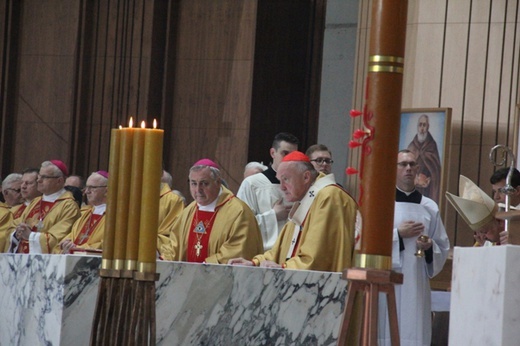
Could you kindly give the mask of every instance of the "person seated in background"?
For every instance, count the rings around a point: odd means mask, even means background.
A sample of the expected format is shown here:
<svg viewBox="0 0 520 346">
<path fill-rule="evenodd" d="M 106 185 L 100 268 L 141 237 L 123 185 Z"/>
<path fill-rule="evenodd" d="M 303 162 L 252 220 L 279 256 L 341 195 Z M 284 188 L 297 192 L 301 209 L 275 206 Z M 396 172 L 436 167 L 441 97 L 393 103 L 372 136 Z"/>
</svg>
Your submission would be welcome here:
<svg viewBox="0 0 520 346">
<path fill-rule="evenodd" d="M 165 170 L 163 168 L 163 173 L 161 179 L 161 183 L 164 183 L 168 185 L 170 189 L 173 189 L 173 178 L 171 174 Z"/>
<path fill-rule="evenodd" d="M 63 238 L 59 244 L 55 248 L 53 252 L 56 253 L 66 254 L 70 253 L 73 248 L 92 249 L 101 249 L 105 226 L 105 215 L 109 173 L 101 170 L 91 174 L 88 178 L 84 189 L 88 204 L 81 209 L 81 217 L 73 224 L 71 232 Z"/>
<path fill-rule="evenodd" d="M 65 189 L 71 192 L 76 202 L 80 208 L 85 205 L 84 196 L 83 192 L 85 187 L 85 180 L 82 176 L 76 175 L 71 175 L 66 178 L 65 183 Z"/>
<path fill-rule="evenodd" d="M 37 181 L 38 190 L 44 195 L 33 199 L 20 218 L 20 222 L 16 227 L 15 231 L 11 233 L 9 241 L 9 252 L 18 253 L 51 253 L 54 248 L 71 230 L 73 224 L 80 215 L 80 211 L 71 193 L 64 189 L 64 185 L 67 174 L 67 167 L 62 161 L 56 160 L 42 162 Z"/>
<path fill-rule="evenodd" d="M 2 193 L 4 197 L 6 205 L 13 210 L 17 206 L 22 205 L 24 200 L 21 194 L 22 175 L 18 173 L 10 173 L 2 182 Z"/>
<path fill-rule="evenodd" d="M 230 258 L 242 256 L 250 258 L 257 253 L 262 250 L 262 238 L 254 215 L 248 206 L 222 185 L 220 169 L 216 163 L 208 159 L 201 159 L 190 168 L 189 175 L 190 191 L 194 201 L 184 209 L 173 225 L 170 236 L 170 242 L 162 248 L 161 254 L 164 259 L 170 260 L 205 263 L 217 263 L 226 264 Z"/>
<path fill-rule="evenodd" d="M 250 260 L 246 257 L 231 259 L 228 264 L 276 268 L 282 268 L 338 272 L 352 266 L 354 253 L 355 239 L 355 231 L 358 206 L 352 197 L 336 183 L 333 174 L 327 175 L 319 174 L 311 163 L 309 158 L 301 152 L 293 151 L 284 157 L 278 167 L 277 177 L 280 181 L 280 187 L 287 201 L 294 203 L 289 215 L 289 220 L 284 227 L 271 250 L 257 255 Z"/>
<path fill-rule="evenodd" d="M 322 144 L 316 144 L 311 146 L 307 149 L 306 154 L 309 158 L 312 164 L 317 171 L 325 174 L 326 175 L 332 173 L 332 165 L 334 161 L 332 159 L 332 154 L 330 150 L 326 146 Z"/>
<path fill-rule="evenodd" d="M 67 177 L 65 181 L 65 186 L 74 186 L 81 190 L 83 190 L 85 187 L 85 180 L 82 176 L 78 175 L 71 175 Z"/>
<path fill-rule="evenodd" d="M 462 218 L 473 231 L 476 242 L 474 246 L 488 246 L 500 244 L 500 233 L 503 229 L 503 222 L 494 217 L 498 210 L 498 207 L 494 200 L 483 191 L 467 177 L 460 175 L 459 180 L 459 197 L 446 191 L 446 197 Z"/>
<path fill-rule="evenodd" d="M 6 242 L 10 233 L 14 227 L 13 220 L 13 216 L 8 205 L 4 203 L 0 203 L 0 252 L 6 252 Z"/>
<path fill-rule="evenodd" d="M 268 167 L 259 162 L 253 161 L 246 164 L 243 175 L 244 179 L 252 175 L 265 171 Z"/>
<path fill-rule="evenodd" d="M 175 220 L 180 214 L 185 207 L 185 203 L 179 195 L 173 193 L 170 186 L 173 182 L 172 175 L 163 170 L 163 177 L 161 180 L 160 201 L 159 206 L 159 224 L 157 244 L 157 249 L 160 254 L 162 246 L 169 244 L 170 235 L 170 231 Z M 167 179 L 163 180 L 166 174 Z"/>
<path fill-rule="evenodd" d="M 21 187 L 21 194 L 24 201 L 22 204 L 17 207 L 12 209 L 15 224 L 18 224 L 21 216 L 26 208 L 31 202 L 35 198 L 42 195 L 37 188 L 37 180 L 39 169 L 35 168 L 27 168 L 22 172 Z"/>
<path fill-rule="evenodd" d="M 74 186 L 67 186 L 67 185 L 63 187 L 65 190 L 70 192 L 72 195 L 79 208 L 80 208 L 84 205 L 83 200 L 83 198 L 84 194 L 82 189 L 81 191 L 78 187 Z"/>
</svg>

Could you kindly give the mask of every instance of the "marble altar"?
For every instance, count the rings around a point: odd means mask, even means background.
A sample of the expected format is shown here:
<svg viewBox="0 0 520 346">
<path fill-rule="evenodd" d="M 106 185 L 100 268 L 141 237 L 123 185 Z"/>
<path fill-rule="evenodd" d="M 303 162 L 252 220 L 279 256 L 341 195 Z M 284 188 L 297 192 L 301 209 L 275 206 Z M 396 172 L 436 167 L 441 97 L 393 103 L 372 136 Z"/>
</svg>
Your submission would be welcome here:
<svg viewBox="0 0 520 346">
<path fill-rule="evenodd" d="M 347 282 L 337 273 L 256 268 L 163 261 L 158 263 L 159 280 L 156 285 L 157 345 L 335 345 L 343 313 Z M 72 255 L 32 255 L 0 254 L 0 284 L 2 312 L 0 316 L 0 345 L 88 345 L 99 283 L 98 270 L 101 261 L 99 257 Z"/>
<path fill-rule="evenodd" d="M 454 251 L 452 285 L 450 312 L 449 345 L 520 345 L 520 329 L 518 325 L 520 318 L 520 259 L 520 246 L 512 245 L 472 248 L 456 247 Z"/>
</svg>

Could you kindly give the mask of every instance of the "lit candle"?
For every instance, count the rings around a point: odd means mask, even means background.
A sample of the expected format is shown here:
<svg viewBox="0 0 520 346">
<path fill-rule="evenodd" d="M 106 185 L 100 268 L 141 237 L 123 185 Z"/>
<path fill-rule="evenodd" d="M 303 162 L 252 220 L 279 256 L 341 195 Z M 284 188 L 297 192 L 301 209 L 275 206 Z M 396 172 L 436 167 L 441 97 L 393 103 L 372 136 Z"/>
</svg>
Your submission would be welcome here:
<svg viewBox="0 0 520 346">
<path fill-rule="evenodd" d="M 129 203 L 130 193 L 129 187 L 131 182 L 132 154 L 132 150 L 134 129 L 132 127 L 132 118 L 130 118 L 129 127 L 121 129 L 121 139 L 119 160 L 119 164 L 117 196 L 117 208 L 114 247 L 114 269 L 123 271 L 126 258 L 126 247 L 128 220 Z"/>
<path fill-rule="evenodd" d="M 143 160 L 145 136 L 146 130 L 144 129 L 145 125 L 144 120 L 141 124 L 141 128 L 135 128 L 133 136 L 132 158 L 131 175 L 131 181 L 129 186 L 130 192 L 130 198 L 128 218 L 128 229 L 126 245 L 126 260 L 125 269 L 130 270 L 137 270 L 138 249 L 139 233 L 141 206 L 141 197 L 143 181 Z"/>
<path fill-rule="evenodd" d="M 162 164 L 163 142 L 164 131 L 156 128 L 156 122 L 154 119 L 154 129 L 146 129 L 144 155 L 142 197 L 142 204 L 140 224 L 138 264 L 138 270 L 141 272 L 155 272 L 156 266 L 156 251 L 158 224 L 159 205 L 160 193 L 160 182 L 162 174 Z"/>
<path fill-rule="evenodd" d="M 109 174 L 108 189 L 104 236 L 103 241 L 102 266 L 103 269 L 112 269 L 112 262 L 114 258 L 114 249 L 115 229 L 116 219 L 117 197 L 119 166 L 120 140 L 120 129 L 112 129 L 111 132 L 110 146 L 109 163 Z"/>
</svg>

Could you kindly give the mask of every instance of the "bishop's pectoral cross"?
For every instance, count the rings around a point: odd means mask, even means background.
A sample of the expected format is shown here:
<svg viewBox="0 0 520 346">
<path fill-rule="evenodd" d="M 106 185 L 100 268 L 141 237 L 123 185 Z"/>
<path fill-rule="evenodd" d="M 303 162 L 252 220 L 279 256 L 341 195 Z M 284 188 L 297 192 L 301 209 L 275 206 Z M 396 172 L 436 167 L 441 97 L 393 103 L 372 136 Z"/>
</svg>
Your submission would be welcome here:
<svg viewBox="0 0 520 346">
<path fill-rule="evenodd" d="M 197 241 L 197 243 L 194 247 L 196 250 L 196 256 L 199 257 L 200 255 L 201 250 L 203 247 L 200 242 L 201 241 Z"/>
<path fill-rule="evenodd" d="M 82 244 L 86 241 L 89 236 L 88 232 L 83 233 L 80 237 L 79 242 L 81 244 Z"/>
</svg>

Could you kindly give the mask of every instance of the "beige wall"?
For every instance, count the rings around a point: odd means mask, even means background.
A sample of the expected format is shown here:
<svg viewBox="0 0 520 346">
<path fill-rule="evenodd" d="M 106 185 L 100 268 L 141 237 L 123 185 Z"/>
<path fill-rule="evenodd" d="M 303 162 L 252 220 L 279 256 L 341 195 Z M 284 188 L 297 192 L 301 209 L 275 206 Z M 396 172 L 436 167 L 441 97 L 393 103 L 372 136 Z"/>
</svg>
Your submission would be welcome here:
<svg viewBox="0 0 520 346">
<path fill-rule="evenodd" d="M 452 108 L 450 145 L 448 150 L 447 177 L 444 189 L 454 193 L 458 193 L 458 178 L 460 174 L 467 176 L 491 194 L 489 179 L 495 168 L 488 160 L 490 149 L 497 144 L 509 145 L 517 153 L 515 135 L 517 126 L 518 80 L 519 34 L 518 23 L 514 21 L 518 15 L 517 3 L 509 1 L 452 1 L 410 0 L 409 4 L 402 108 Z M 355 91 L 353 96 L 355 108 L 361 109 L 363 105 L 368 48 L 368 21 L 370 10 L 370 1 L 361 1 L 360 5 L 357 62 L 357 74 L 354 81 Z M 472 233 L 449 204 L 443 203 L 441 210 L 452 245 L 472 245 Z M 357 177 L 352 175 L 348 182 L 349 189 L 356 193 L 358 184 Z M 360 154 L 351 150 L 351 165 L 356 166 Z M 360 124 L 353 121 L 352 129 L 360 128 Z"/>
</svg>

